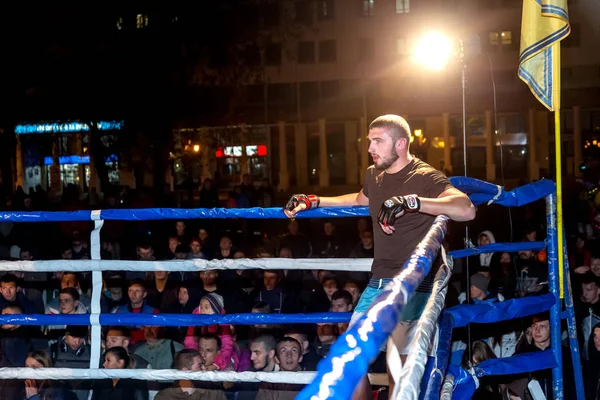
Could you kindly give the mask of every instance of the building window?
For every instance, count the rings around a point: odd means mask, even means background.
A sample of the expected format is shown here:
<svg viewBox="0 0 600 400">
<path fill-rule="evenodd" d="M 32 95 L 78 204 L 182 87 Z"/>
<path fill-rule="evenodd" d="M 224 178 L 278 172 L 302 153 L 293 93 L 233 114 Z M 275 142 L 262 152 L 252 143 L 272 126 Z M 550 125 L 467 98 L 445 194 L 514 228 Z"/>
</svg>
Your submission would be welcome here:
<svg viewBox="0 0 600 400">
<path fill-rule="evenodd" d="M 339 92 L 340 88 L 338 80 L 331 80 L 329 81 L 325 81 L 321 82 L 321 98 L 326 99 L 334 98 L 338 96 L 339 96 Z"/>
<path fill-rule="evenodd" d="M 308 25 L 312 24 L 312 9 L 311 2 L 306 0 L 304 0 L 295 2 L 295 18 L 296 22 Z"/>
<path fill-rule="evenodd" d="M 358 59 L 361 60 L 369 60 L 374 58 L 374 40 L 371 38 L 363 38 L 361 40 L 360 39 Z"/>
<path fill-rule="evenodd" d="M 581 36 L 580 35 L 580 24 L 576 23 L 572 23 L 571 26 L 571 31 L 569 35 L 562 41 L 562 45 L 567 48 L 580 47 Z"/>
<path fill-rule="evenodd" d="M 405 14 L 410 12 L 410 0 L 396 0 L 396 13 L 399 14 Z"/>
<path fill-rule="evenodd" d="M 272 28 L 278 25 L 281 17 L 281 10 L 278 4 L 266 4 L 264 10 L 264 12 L 262 16 L 263 26 L 268 29 Z"/>
<path fill-rule="evenodd" d="M 302 64 L 314 63 L 316 58 L 315 55 L 315 44 L 311 41 L 305 42 L 298 42 L 298 62 Z"/>
<path fill-rule="evenodd" d="M 136 28 L 139 29 L 146 28 L 148 25 L 148 16 L 143 14 L 138 14 L 136 18 Z"/>
<path fill-rule="evenodd" d="M 321 21 L 333 20 L 335 16 L 335 11 L 334 0 L 319 0 L 318 5 L 318 20 Z"/>
<path fill-rule="evenodd" d="M 361 8 L 362 16 L 366 17 L 370 17 L 374 15 L 374 8 L 375 0 L 361 0 Z"/>
<path fill-rule="evenodd" d="M 336 40 L 325 40 L 319 42 L 319 62 L 335 62 L 337 57 L 336 50 Z"/>
<path fill-rule="evenodd" d="M 302 107 L 306 107 L 313 106 L 318 103 L 319 97 L 319 86 L 318 82 L 300 82 L 299 102 Z"/>
<path fill-rule="evenodd" d="M 243 49 L 241 53 L 241 57 L 245 63 L 249 66 L 259 66 L 261 63 L 261 59 L 260 48 L 256 45 L 252 44 Z"/>
<path fill-rule="evenodd" d="M 267 94 L 268 98 L 268 102 L 272 104 L 277 103 L 281 104 L 284 103 L 288 103 L 291 97 L 290 94 L 291 93 L 289 84 L 281 83 L 279 84 L 269 84 L 268 87 Z"/>
<path fill-rule="evenodd" d="M 512 31 L 497 31 L 495 32 L 489 32 L 489 44 L 494 46 L 499 45 L 512 45 Z"/>
<path fill-rule="evenodd" d="M 281 44 L 277 43 L 271 43 L 266 46 L 265 51 L 265 64 L 269 66 L 280 66 L 282 63 L 282 51 Z"/>
<path fill-rule="evenodd" d="M 250 85 L 246 87 L 247 95 L 247 101 L 250 103 L 254 104 L 259 103 L 264 103 L 265 87 L 264 85 L 260 85 L 256 84 L 258 85 Z"/>
</svg>

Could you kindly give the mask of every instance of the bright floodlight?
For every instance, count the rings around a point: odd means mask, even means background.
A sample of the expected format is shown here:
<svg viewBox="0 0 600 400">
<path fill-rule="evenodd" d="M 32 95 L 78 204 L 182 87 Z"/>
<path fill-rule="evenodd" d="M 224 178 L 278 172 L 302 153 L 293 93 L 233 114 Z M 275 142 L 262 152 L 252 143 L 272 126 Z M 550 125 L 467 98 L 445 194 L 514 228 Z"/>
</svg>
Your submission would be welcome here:
<svg viewBox="0 0 600 400">
<path fill-rule="evenodd" d="M 452 44 L 449 38 L 444 36 L 441 34 L 436 32 L 432 32 L 423 37 L 416 45 L 414 54 L 416 61 L 431 69 L 438 70 L 442 69 L 447 63 L 452 51 Z"/>
</svg>

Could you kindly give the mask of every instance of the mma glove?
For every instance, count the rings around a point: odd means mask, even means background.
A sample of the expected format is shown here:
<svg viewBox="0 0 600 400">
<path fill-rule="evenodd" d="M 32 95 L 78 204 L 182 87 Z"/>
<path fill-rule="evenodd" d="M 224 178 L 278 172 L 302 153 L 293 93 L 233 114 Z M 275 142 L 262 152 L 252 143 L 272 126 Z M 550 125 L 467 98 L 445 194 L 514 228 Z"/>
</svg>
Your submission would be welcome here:
<svg viewBox="0 0 600 400">
<path fill-rule="evenodd" d="M 320 198 L 316 195 L 294 194 L 287 203 L 285 207 L 286 210 L 291 211 L 293 210 L 301 204 L 306 204 L 306 210 L 312 209 L 314 208 L 318 208 L 320 204 Z"/>
<path fill-rule="evenodd" d="M 397 217 L 401 216 L 405 213 L 414 213 L 419 212 L 421 204 L 418 195 L 407 195 L 405 196 L 395 196 L 385 201 L 382 205 L 377 218 L 378 222 L 385 226 L 389 226 L 393 225 Z"/>
</svg>

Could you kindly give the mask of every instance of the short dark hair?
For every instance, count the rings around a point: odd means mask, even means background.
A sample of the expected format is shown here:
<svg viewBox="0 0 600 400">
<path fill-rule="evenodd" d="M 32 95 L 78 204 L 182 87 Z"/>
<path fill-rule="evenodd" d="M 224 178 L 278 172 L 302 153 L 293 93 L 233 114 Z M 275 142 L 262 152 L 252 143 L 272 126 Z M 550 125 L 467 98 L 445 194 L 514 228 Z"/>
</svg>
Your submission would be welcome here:
<svg viewBox="0 0 600 400">
<path fill-rule="evenodd" d="M 405 119 L 397 115 L 389 114 L 378 117 L 373 120 L 369 126 L 369 130 L 376 128 L 386 129 L 385 130 L 394 141 L 394 142 L 400 139 L 407 139 L 407 147 L 410 143 L 411 132 L 409 125 Z"/>
<path fill-rule="evenodd" d="M 274 336 L 270 335 L 262 335 L 252 340 L 252 343 L 262 343 L 264 346 L 266 351 L 268 352 L 272 350 L 276 350 L 277 345 L 277 341 Z"/>
<path fill-rule="evenodd" d="M 351 294 L 347 291 L 342 289 L 343 290 L 337 290 L 332 296 L 332 301 L 336 300 L 343 299 L 345 300 L 346 304 L 353 304 L 353 299 Z"/>
<path fill-rule="evenodd" d="M 184 349 L 178 352 L 177 352 L 174 358 L 173 363 L 173 368 L 180 370 L 184 368 L 190 369 L 193 363 L 193 359 L 197 357 L 202 357 L 199 351 L 195 349 Z"/>
<path fill-rule="evenodd" d="M 108 332 L 113 331 L 117 331 L 121 334 L 118 336 L 121 336 L 129 338 L 131 337 L 130 329 L 124 326 L 110 326 L 107 331 L 107 335 L 108 337 Z"/>
<path fill-rule="evenodd" d="M 19 281 L 19 278 L 18 278 L 14 275 L 10 273 L 7 273 L 0 278 L 0 283 L 15 283 L 15 285 L 17 285 Z"/>
<path fill-rule="evenodd" d="M 147 288 L 145 281 L 141 279 L 134 279 L 129 283 L 128 288 L 135 285 L 141 286 L 146 292 Z"/>
<path fill-rule="evenodd" d="M 199 336 L 199 340 L 203 339 L 206 340 L 215 340 L 217 344 L 217 349 L 220 350 L 222 345 L 222 342 L 219 336 L 215 334 L 203 334 Z"/>
<path fill-rule="evenodd" d="M 586 284 L 595 283 L 599 288 L 600 286 L 600 280 L 596 275 L 589 271 L 587 272 L 581 276 L 581 282 L 582 284 Z"/>
<path fill-rule="evenodd" d="M 77 301 L 80 299 L 80 295 L 78 291 L 74 288 L 70 287 L 66 287 L 68 288 L 61 289 L 59 293 L 60 294 L 65 294 L 69 295 L 74 299 L 72 300 Z"/>
</svg>

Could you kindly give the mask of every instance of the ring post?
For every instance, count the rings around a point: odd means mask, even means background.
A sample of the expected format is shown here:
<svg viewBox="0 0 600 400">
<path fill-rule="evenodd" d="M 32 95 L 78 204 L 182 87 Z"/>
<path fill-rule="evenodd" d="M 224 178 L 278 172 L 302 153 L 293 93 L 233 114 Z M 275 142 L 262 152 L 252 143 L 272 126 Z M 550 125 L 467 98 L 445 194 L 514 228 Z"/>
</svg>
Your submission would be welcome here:
<svg viewBox="0 0 600 400">
<path fill-rule="evenodd" d="M 549 281 L 549 286 L 550 292 L 554 294 L 557 303 L 550 309 L 551 348 L 556 360 L 557 366 L 552 369 L 553 395 L 553 400 L 562 400 L 564 396 L 563 386 L 562 367 L 561 328 L 561 297 L 558 279 L 558 244 L 556 218 L 557 214 L 556 209 L 556 195 L 552 194 L 546 197 L 547 229 Z"/>
</svg>

